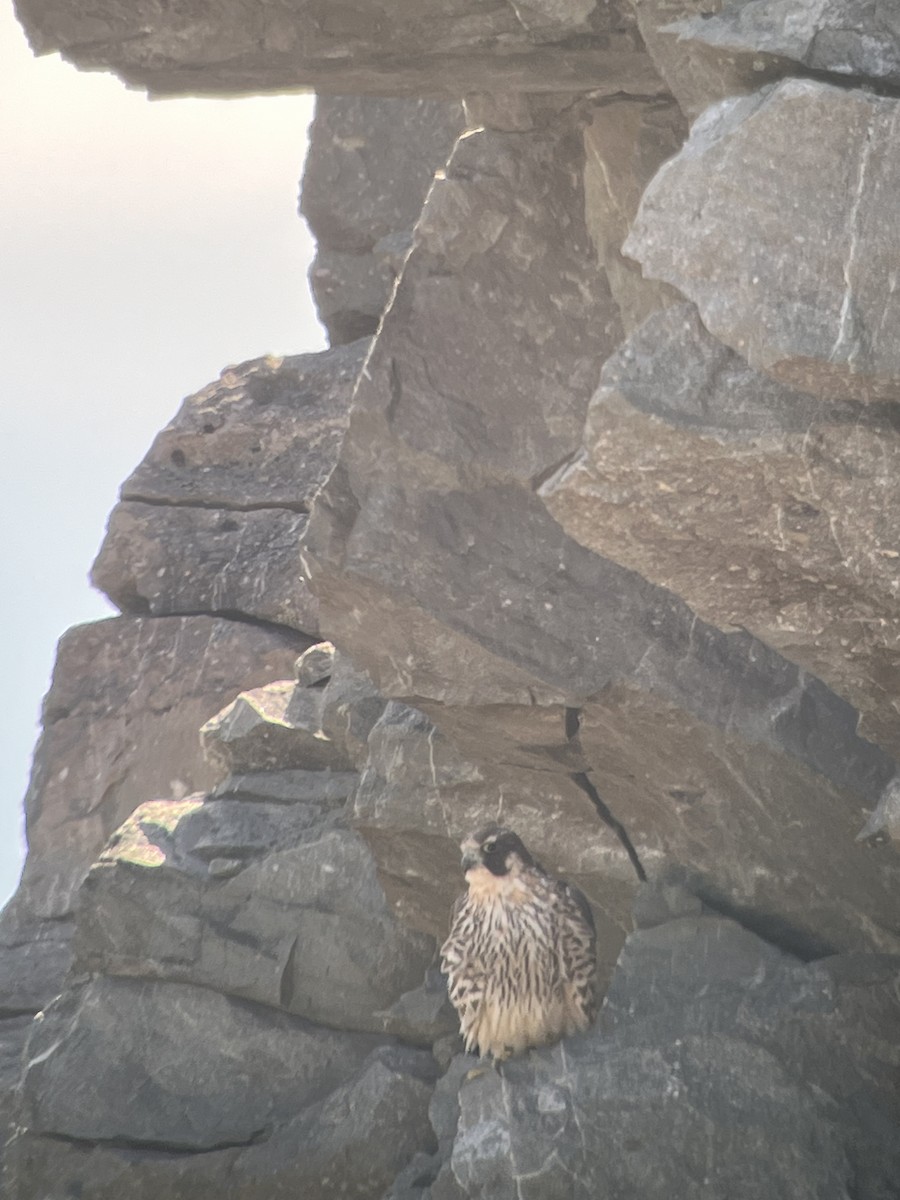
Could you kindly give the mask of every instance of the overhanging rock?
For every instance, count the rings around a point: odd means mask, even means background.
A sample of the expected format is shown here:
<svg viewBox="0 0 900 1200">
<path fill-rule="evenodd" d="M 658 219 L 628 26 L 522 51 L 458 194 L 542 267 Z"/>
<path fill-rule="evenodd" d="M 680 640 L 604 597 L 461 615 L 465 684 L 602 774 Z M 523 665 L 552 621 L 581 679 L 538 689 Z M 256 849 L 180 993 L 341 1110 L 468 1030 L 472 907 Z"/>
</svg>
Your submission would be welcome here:
<svg viewBox="0 0 900 1200">
<path fill-rule="evenodd" d="M 337 5 L 328 0 L 305 0 L 298 4 L 274 6 L 262 0 L 228 0 L 211 9 L 198 0 L 174 6 L 152 0 L 136 5 L 124 0 L 95 11 L 74 11 L 67 3 L 19 0 L 17 11 L 38 54 L 61 50 L 70 61 L 85 69 L 112 69 L 126 82 L 160 95 L 211 94 L 225 95 L 304 88 L 340 94 L 425 95 L 455 99 L 472 91 L 581 92 L 656 94 L 663 86 L 643 46 L 631 5 L 627 0 L 598 4 L 577 0 L 549 3 L 545 0 L 462 0 L 449 6 L 442 0 L 407 0 L 404 4 L 353 0 Z"/>
</svg>

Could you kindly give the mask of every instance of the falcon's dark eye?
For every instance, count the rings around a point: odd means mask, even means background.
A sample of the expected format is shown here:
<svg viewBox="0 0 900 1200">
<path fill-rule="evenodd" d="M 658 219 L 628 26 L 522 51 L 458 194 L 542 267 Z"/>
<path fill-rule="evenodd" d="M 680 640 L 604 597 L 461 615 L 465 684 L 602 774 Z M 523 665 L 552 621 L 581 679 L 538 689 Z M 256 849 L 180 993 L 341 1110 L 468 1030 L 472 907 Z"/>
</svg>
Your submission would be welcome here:
<svg viewBox="0 0 900 1200">
<path fill-rule="evenodd" d="M 491 854 L 496 848 L 496 839 L 493 838 L 483 843 L 482 850 L 487 854 Z"/>
</svg>

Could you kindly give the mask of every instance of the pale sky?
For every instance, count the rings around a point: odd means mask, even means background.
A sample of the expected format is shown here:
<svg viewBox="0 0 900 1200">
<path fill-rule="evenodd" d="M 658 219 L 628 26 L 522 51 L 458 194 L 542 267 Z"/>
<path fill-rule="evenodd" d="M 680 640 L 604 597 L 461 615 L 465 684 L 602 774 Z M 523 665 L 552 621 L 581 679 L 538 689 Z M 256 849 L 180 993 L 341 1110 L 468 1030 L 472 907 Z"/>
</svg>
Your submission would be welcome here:
<svg viewBox="0 0 900 1200">
<path fill-rule="evenodd" d="M 214 379 L 224 366 L 268 353 L 285 354 L 321 349 L 324 343 L 305 281 L 313 243 L 295 207 L 313 97 L 149 101 L 108 74 L 82 74 L 55 56 L 34 59 L 7 0 L 0 0 L 0 339 L 4 394 L 0 407 L 0 513 L 0 611 L 2 615 L 0 658 L 5 700 L 0 727 L 0 906 L 16 887 L 23 854 L 22 809 L 41 698 L 48 687 L 57 638 L 71 625 L 111 615 L 111 606 L 86 581 L 119 487 L 186 395 Z"/>
</svg>

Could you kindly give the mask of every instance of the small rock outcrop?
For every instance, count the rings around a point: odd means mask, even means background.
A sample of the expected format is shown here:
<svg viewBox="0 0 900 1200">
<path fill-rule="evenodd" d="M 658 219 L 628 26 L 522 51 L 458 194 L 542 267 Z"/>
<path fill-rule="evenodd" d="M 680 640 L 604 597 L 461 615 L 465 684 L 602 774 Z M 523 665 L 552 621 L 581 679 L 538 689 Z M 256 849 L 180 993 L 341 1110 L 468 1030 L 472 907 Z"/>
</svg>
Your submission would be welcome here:
<svg viewBox="0 0 900 1200">
<path fill-rule="evenodd" d="M 885 4 L 788 0 L 546 0 L 262 5 L 252 0 L 73 12 L 52 0 L 18 0 L 33 45 L 164 95 L 314 87 L 321 92 L 300 204 L 319 242 L 310 282 L 332 345 L 326 352 L 235 365 L 185 404 L 123 487 L 92 577 L 123 613 L 63 638 L 26 806 L 30 852 L 20 891 L 0 919 L 0 1109 L 3 1181 L 15 1200 L 302 1197 L 419 1200 L 785 1196 L 893 1200 L 898 1179 L 896 1045 L 900 1027 L 897 440 L 900 386 L 896 224 L 889 221 L 899 149 L 897 23 Z M 595 913 L 604 1008 L 592 1031 L 487 1071 L 461 1052 L 435 953 L 460 887 L 459 836 L 494 819 L 513 826 L 547 866 L 582 887 Z"/>
<path fill-rule="evenodd" d="M 598 1028 L 509 1064 L 501 1072 L 470 1070 L 476 1062 L 468 1058 L 440 1082 L 430 1111 L 440 1151 L 415 1165 L 419 1187 L 401 1178 L 391 1200 L 488 1195 L 503 1200 L 540 1200 L 560 1194 L 583 1200 L 600 1195 L 665 1196 L 675 1178 L 693 1181 L 694 1195 L 705 1197 L 799 1196 L 813 1198 L 859 1193 L 888 1200 L 895 1192 L 900 1150 L 886 1135 L 881 1101 L 894 1068 L 883 1032 L 899 1033 L 897 1006 L 891 995 L 897 962 L 839 957 L 808 965 L 780 952 L 731 921 L 701 911 L 633 932 L 627 939 Z"/>
</svg>

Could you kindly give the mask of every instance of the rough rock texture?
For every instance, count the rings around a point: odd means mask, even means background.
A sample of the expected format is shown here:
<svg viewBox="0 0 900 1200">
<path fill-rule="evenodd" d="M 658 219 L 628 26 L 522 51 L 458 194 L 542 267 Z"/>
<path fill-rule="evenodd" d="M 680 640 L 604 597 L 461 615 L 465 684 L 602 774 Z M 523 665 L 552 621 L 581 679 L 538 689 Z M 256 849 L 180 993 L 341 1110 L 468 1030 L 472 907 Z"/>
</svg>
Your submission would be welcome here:
<svg viewBox="0 0 900 1200">
<path fill-rule="evenodd" d="M 309 275 L 313 296 L 332 346 L 374 334 L 411 244 L 412 232 L 437 169 L 443 168 L 466 121 L 461 103 L 369 97 L 324 97 L 318 101 L 301 192 L 301 210 L 316 240 L 317 250 Z"/>
<path fill-rule="evenodd" d="M 900 945 L 895 899 L 897 863 L 853 839 L 894 771 L 890 757 L 857 735 L 858 711 L 763 642 L 707 623 L 672 593 L 613 561 L 627 556 L 584 548 L 617 534 L 608 509 L 587 513 L 581 542 L 565 535 L 534 492 L 577 450 L 598 359 L 620 335 L 610 295 L 581 234 L 584 197 L 556 165 L 563 154 L 583 163 L 569 120 L 544 115 L 531 132 L 478 132 L 464 139 L 430 194 L 411 253 L 362 378 L 337 467 L 320 494 L 307 530 L 305 554 L 327 634 L 369 672 L 382 692 L 414 706 L 387 709 L 369 736 L 369 755 L 356 803 L 357 817 L 407 918 L 434 931 L 452 896 L 455 841 L 468 827 L 502 815 L 539 847 L 551 866 L 575 875 L 599 909 L 601 957 L 608 970 L 624 937 L 636 875 L 617 833 L 601 826 L 583 778 L 589 776 L 614 816 L 623 821 L 646 870 L 678 863 L 696 872 L 703 893 L 752 916 L 760 928 L 805 952 Z M 623 457 L 639 477 L 643 467 L 632 444 Z M 674 504 L 684 512 L 685 490 L 673 476 Z"/>
<path fill-rule="evenodd" d="M 426 1106 L 434 1071 L 431 1056 L 421 1051 L 376 1045 L 371 1035 L 340 1033 L 231 1000 L 209 989 L 180 984 L 104 979 L 71 989 L 36 1020 L 26 1050 L 19 1113 L 23 1126 L 7 1150 L 7 1170 L 21 1200 L 86 1192 L 95 1197 L 111 1197 L 124 1186 L 129 1195 L 211 1196 L 262 1197 L 280 1192 L 325 1197 L 346 1194 L 345 1179 L 353 1178 L 359 1193 L 371 1195 L 384 1188 L 415 1147 L 428 1142 Z"/>
<path fill-rule="evenodd" d="M 684 150 L 662 169 L 644 195 L 637 221 L 623 249 L 643 264 L 645 273 L 674 285 L 696 303 L 706 328 L 755 366 L 790 384 L 823 397 L 895 401 L 900 360 L 895 333 L 900 315 L 893 264 L 900 249 L 898 229 L 882 216 L 900 181 L 900 101 L 804 80 L 789 80 L 751 96 L 726 100 L 708 110 L 694 125 Z M 817 130 L 817 138 L 798 141 L 797 127 Z"/>
<path fill-rule="evenodd" d="M 316 633 L 317 605 L 302 574 L 297 548 L 314 494 L 332 469 L 346 424 L 352 389 L 369 342 L 363 341 L 334 350 L 279 359 L 267 358 L 225 369 L 217 382 L 187 398 L 169 425 L 158 435 L 143 462 L 121 488 L 122 501 L 111 514 L 107 536 L 92 570 L 92 582 L 124 611 L 160 615 L 198 612 L 236 614 Z"/>
<path fill-rule="evenodd" d="M 709 10 L 717 6 L 704 3 L 699 16 L 683 16 L 696 10 L 696 3 L 668 3 L 665 10 L 670 18 L 677 13 L 683 17 L 659 28 L 658 2 L 649 4 L 650 13 L 641 13 L 643 5 L 636 6 L 642 28 L 660 71 L 687 110 L 696 112 L 722 97 L 758 89 L 767 78 L 805 70 L 864 79 L 874 85 L 900 86 L 900 14 L 893 6 L 872 0 L 816 0 L 812 3 L 791 5 L 786 19 L 784 0 L 730 0 L 717 13 Z M 685 73 L 684 66 L 694 58 L 693 70 Z"/>
<path fill-rule="evenodd" d="M 394 1194 L 394 1198 L 482 1197 L 515 1200 L 615 1195 L 623 1200 L 671 1197 L 674 1179 L 690 1180 L 694 1196 L 740 1200 L 763 1196 L 801 1196 L 810 1200 L 854 1194 L 887 1199 L 895 1194 L 900 1148 L 884 1135 L 898 1113 L 881 1107 L 895 1064 L 889 1038 L 900 1032 L 896 987 L 900 960 L 850 956 L 807 966 L 766 944 L 734 923 L 703 913 L 681 916 L 629 936 L 598 1028 L 550 1050 L 534 1052 L 496 1072 L 463 1073 L 473 1060 L 461 1059 L 432 1105 L 432 1119 L 444 1153 L 419 1166 L 420 1180 L 435 1183 Z"/>
<path fill-rule="evenodd" d="M 409 1200 L 791 1196 L 891 1200 L 897 1193 L 898 882 L 896 438 L 900 317 L 895 301 L 896 21 L 887 5 L 851 1 L 539 0 L 273 5 L 231 0 L 212 17 L 192 3 L 74 11 L 51 0 L 21 0 L 34 44 L 164 91 L 234 92 L 305 84 L 357 95 L 320 103 L 302 202 L 321 244 L 312 283 L 336 348 L 319 355 L 244 364 L 188 401 L 125 486 L 94 576 L 134 616 L 92 627 L 87 663 L 52 702 L 28 808 L 33 848 L 26 885 L 4 917 L 0 945 L 0 1116 L 15 1133 L 4 1154 L 7 1190 L 19 1200 L 308 1196 Z M 511 824 L 549 867 L 583 886 L 595 910 L 605 1011 L 588 1035 L 486 1072 L 462 1055 L 433 951 L 461 882 L 456 839 L 492 818 Z M 227 663 L 184 635 L 197 624 L 229 632 Z M 137 631 L 136 653 L 121 653 L 116 630 Z"/>
<path fill-rule="evenodd" d="M 603 272 L 598 271 L 584 222 L 584 195 L 579 176 L 562 171 L 563 163 L 584 161 L 577 122 L 564 118 L 528 132 L 482 131 L 460 141 L 444 176 L 431 190 L 403 276 L 357 391 L 357 400 L 337 467 L 319 498 L 307 537 L 306 556 L 335 641 L 366 667 L 377 665 L 374 681 L 390 694 L 482 696 L 486 702 L 527 700 L 531 677 L 524 666 L 505 680 L 490 651 L 466 647 L 464 634 L 434 638 L 427 658 L 415 652 L 429 632 L 421 593 L 441 593 L 436 603 L 454 611 L 458 628 L 477 599 L 485 620 L 498 632 L 513 618 L 497 564 L 484 562 L 472 543 L 477 527 L 516 523 L 526 538 L 533 483 L 573 450 L 600 364 L 622 335 L 618 313 Z M 466 563 L 460 586 L 450 584 L 442 557 Z M 486 583 L 491 582 L 491 605 L 480 604 Z"/>
<path fill-rule="evenodd" d="M 106 538 L 93 570 L 93 583 L 124 611 L 143 612 L 156 616 L 184 612 L 206 612 L 230 615 L 248 613 L 262 620 L 315 633 L 317 626 L 317 603 L 303 580 L 296 548 L 309 516 L 286 509 L 241 510 L 150 504 L 124 500 L 111 512 Z"/>
<path fill-rule="evenodd" d="M 199 798 L 192 801 L 151 802 L 138 808 L 89 874 L 81 899 L 82 913 L 76 938 L 76 966 L 94 972 L 196 983 L 341 1028 L 383 1031 L 387 1022 L 382 1016 L 404 993 L 418 988 L 434 952 L 434 941 L 399 924 L 387 909 L 370 854 L 360 836 L 311 804 Z"/>
<path fill-rule="evenodd" d="M 142 800 L 154 795 L 184 795 L 213 784 L 218 775 L 203 758 L 196 728 L 220 706 L 222 694 L 287 673 L 302 638 L 203 616 L 161 619 L 123 617 L 74 628 L 61 639 L 52 685 L 44 704 L 44 731 L 38 747 L 25 813 L 29 852 L 20 889 L 0 922 L 0 1011 L 35 1011 L 55 994 L 69 958 L 70 923 L 75 892 L 109 835 Z"/>
<path fill-rule="evenodd" d="M 541 489 L 552 514 L 575 539 L 684 597 L 699 616 L 723 629 L 743 627 L 828 683 L 862 713 L 862 731 L 897 755 L 899 751 L 897 693 L 900 676 L 900 617 L 897 606 L 897 487 L 900 441 L 892 406 L 827 400 L 792 389 L 755 370 L 706 331 L 694 307 L 682 303 L 650 318 L 608 361 L 588 412 L 583 451 Z"/>
<path fill-rule="evenodd" d="M 76 11 L 58 0 L 19 0 L 17 11 L 38 54 L 59 50 L 73 63 L 87 69 L 113 69 L 125 81 L 156 94 L 231 94 L 312 87 L 323 93 L 442 96 L 453 100 L 476 89 L 654 94 L 662 87 L 638 33 L 629 0 L 514 0 L 410 0 L 406 3 L 352 0 L 336 5 L 315 0 L 274 7 L 259 0 L 227 0 L 212 12 L 196 0 L 173 7 L 151 0 L 138 6 L 121 0 L 100 10 Z"/>
<path fill-rule="evenodd" d="M 31 1135 L 56 1134 L 82 1141 L 123 1141 L 197 1151 L 258 1140 L 278 1114 L 284 1117 L 336 1085 L 358 1068 L 373 1045 L 371 1038 L 334 1033 L 240 1005 L 210 989 L 170 983 L 101 979 L 69 990 L 36 1019 L 26 1052 L 21 1116 Z M 140 1088 L 140 1103 L 129 1104 L 130 1090 Z M 214 1088 L 217 1103 L 207 1100 Z"/>
<path fill-rule="evenodd" d="M 585 154 L 584 177 L 586 224 L 600 263 L 605 271 L 626 332 L 630 331 L 652 312 L 682 299 L 679 293 L 665 284 L 643 279 L 636 263 L 622 254 L 621 247 L 637 211 L 642 194 L 662 163 L 680 148 L 688 128 L 679 109 L 671 100 L 647 101 L 618 102 L 592 107 L 584 131 Z"/>
<path fill-rule="evenodd" d="M 267 1132 L 248 1143 L 192 1152 L 161 1146 L 143 1151 L 127 1143 L 80 1142 L 66 1138 L 22 1136 L 11 1145 L 11 1174 L 18 1200 L 40 1200 L 88 1191 L 93 1200 L 117 1200 L 125 1194 L 138 1200 L 153 1200 L 161 1195 L 177 1200 L 227 1196 L 240 1200 L 269 1200 L 274 1196 L 301 1196 L 316 1200 L 338 1200 L 348 1194 L 348 1184 L 359 1196 L 378 1198 L 418 1147 L 434 1145 L 426 1113 L 433 1080 L 433 1062 L 426 1052 L 400 1047 L 375 1049 L 354 1075 L 320 1098 L 297 1109 L 303 1098 L 296 1081 L 283 1081 L 281 1061 L 276 1066 L 275 1079 L 285 1085 L 283 1102 Z M 282 1022 L 273 1025 L 267 1041 L 278 1058 L 295 1027 Z M 267 1092 L 272 1087 L 268 1079 L 258 1079 L 256 1063 L 250 1063 L 250 1073 Z"/>
</svg>

